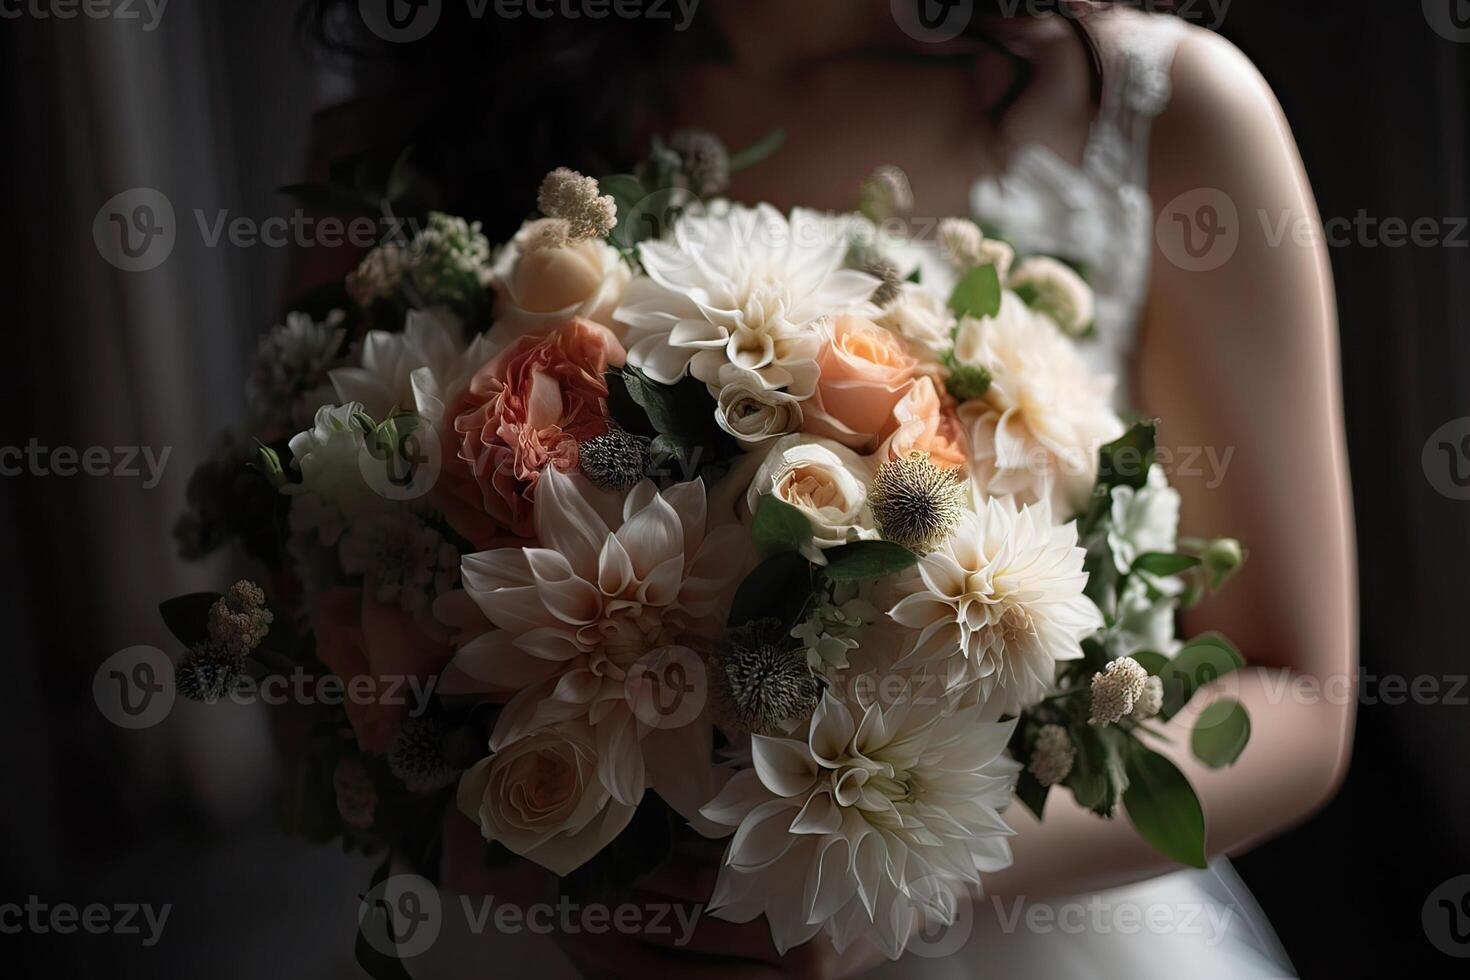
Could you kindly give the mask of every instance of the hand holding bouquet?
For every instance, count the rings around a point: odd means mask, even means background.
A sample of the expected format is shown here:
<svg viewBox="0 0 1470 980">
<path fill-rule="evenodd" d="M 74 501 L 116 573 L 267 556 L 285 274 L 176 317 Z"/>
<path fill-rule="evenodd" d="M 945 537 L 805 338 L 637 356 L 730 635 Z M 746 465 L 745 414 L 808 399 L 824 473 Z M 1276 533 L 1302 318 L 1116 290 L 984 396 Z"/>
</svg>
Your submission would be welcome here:
<svg viewBox="0 0 1470 980">
<path fill-rule="evenodd" d="M 196 552 L 235 533 L 273 569 L 271 613 L 258 587 L 170 601 L 163 611 L 191 651 L 178 670 L 182 692 L 213 701 L 253 679 L 299 671 L 366 692 L 318 709 L 316 733 L 298 761 L 290 822 L 310 836 L 429 861 L 443 819 L 474 821 L 495 859 L 531 860 L 583 890 L 625 884 L 658 864 L 685 835 L 728 839 L 711 910 L 735 922 L 764 917 L 781 951 L 826 932 L 840 951 L 862 936 L 896 958 L 915 929 L 953 916 L 956 888 L 1012 863 L 1004 812 L 1016 796 L 1039 816 L 1053 786 L 1105 818 L 1123 808 L 1146 839 L 1181 863 L 1204 864 L 1204 817 L 1186 779 L 1150 742 L 1200 686 L 1243 662 L 1223 637 L 1175 638 L 1174 612 L 1217 586 L 1241 561 L 1238 544 L 1177 541 L 1179 498 L 1154 460 L 1154 422 L 1124 423 L 1112 405 L 1112 380 L 1091 372 L 1080 352 L 1093 317 L 1092 294 L 1080 274 L 1051 256 L 1022 256 L 966 219 L 943 220 L 932 244 L 894 233 L 907 188 L 890 167 L 875 175 L 853 215 L 744 206 L 718 198 L 735 158 L 706 133 L 681 133 L 634 173 L 597 180 L 557 169 L 540 186 L 538 215 L 493 251 L 474 225 L 442 214 L 370 253 L 348 281 L 351 314 L 294 315 L 265 338 L 250 389 L 260 480 L 242 480 L 220 460 L 199 470 L 185 531 Z M 1227 700 L 1204 712 L 1191 747 L 1209 765 L 1233 762 L 1250 732 L 1242 707 Z M 393 684 L 427 693 L 410 704 L 386 696 Z"/>
</svg>

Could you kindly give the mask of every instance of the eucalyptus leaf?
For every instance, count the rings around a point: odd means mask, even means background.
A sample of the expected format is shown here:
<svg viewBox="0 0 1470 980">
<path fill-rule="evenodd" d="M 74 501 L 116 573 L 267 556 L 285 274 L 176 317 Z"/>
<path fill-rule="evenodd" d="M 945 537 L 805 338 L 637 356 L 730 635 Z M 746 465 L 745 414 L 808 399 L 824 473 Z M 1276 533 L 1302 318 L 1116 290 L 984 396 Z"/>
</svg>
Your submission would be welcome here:
<svg viewBox="0 0 1470 980">
<path fill-rule="evenodd" d="M 401 959 L 379 948 L 392 943 L 393 924 L 387 920 L 389 913 L 383 906 L 374 904 L 361 918 L 354 949 L 358 964 L 374 980 L 413 980 Z M 371 896 L 376 888 L 388 877 L 391 869 L 390 855 L 373 874 L 366 894 Z M 371 929 L 379 939 L 378 943 L 369 940 L 366 932 Z"/>
<path fill-rule="evenodd" d="M 759 140 L 752 144 L 730 154 L 728 160 L 728 168 L 731 173 L 746 169 L 764 160 L 779 150 L 786 141 L 785 129 L 778 128 L 772 130 Z"/>
<path fill-rule="evenodd" d="M 1191 735 L 1191 748 L 1196 758 L 1213 770 L 1232 765 L 1245 749 L 1251 735 L 1251 725 L 1248 712 L 1238 699 L 1221 699 L 1210 704 L 1199 714 Z"/>
<path fill-rule="evenodd" d="M 956 284 L 950 296 L 948 305 L 958 318 L 969 317 L 979 318 L 996 315 L 1000 308 L 1002 291 L 997 270 L 993 264 L 986 264 L 969 270 Z"/>
<path fill-rule="evenodd" d="M 1186 777 L 1170 760 L 1134 741 L 1127 760 L 1128 787 L 1123 796 L 1124 807 L 1131 821 L 1145 840 L 1166 856 L 1183 864 L 1199 868 L 1207 867 L 1204 814 L 1196 794 Z"/>
<path fill-rule="evenodd" d="M 1167 721 L 1183 708 L 1200 688 L 1244 666 L 1245 660 L 1230 642 L 1218 633 L 1206 633 L 1188 640 L 1159 675 L 1163 681 L 1164 695 L 1160 716 Z"/>
<path fill-rule="evenodd" d="M 810 563 L 797 551 L 781 551 L 765 559 L 747 576 L 738 588 L 731 606 L 728 623 L 732 627 L 742 626 L 754 620 L 770 617 L 778 619 L 784 626 L 793 626 L 801 616 L 813 591 L 813 580 Z"/>
<path fill-rule="evenodd" d="M 1141 665 L 1150 676 L 1157 676 L 1171 664 L 1170 658 L 1159 652 L 1146 650 L 1139 650 L 1128 655 Z"/>
<path fill-rule="evenodd" d="M 1042 785 L 1029 770 L 1023 770 L 1018 778 L 1015 790 L 1016 797 L 1038 820 L 1042 819 L 1046 800 L 1051 787 Z"/>
<path fill-rule="evenodd" d="M 1112 816 L 1130 783 L 1124 760 L 1130 739 L 1118 728 L 1092 726 L 1081 719 L 1069 726 L 1069 733 L 1077 751 L 1072 770 L 1065 782 L 1079 804 L 1102 816 Z"/>
<path fill-rule="evenodd" d="M 875 541 L 859 541 L 828 550 L 826 554 L 828 562 L 823 571 L 827 578 L 840 582 L 879 579 L 900 572 L 914 564 L 919 559 L 915 553 L 893 542 L 879 540 Z"/>
</svg>

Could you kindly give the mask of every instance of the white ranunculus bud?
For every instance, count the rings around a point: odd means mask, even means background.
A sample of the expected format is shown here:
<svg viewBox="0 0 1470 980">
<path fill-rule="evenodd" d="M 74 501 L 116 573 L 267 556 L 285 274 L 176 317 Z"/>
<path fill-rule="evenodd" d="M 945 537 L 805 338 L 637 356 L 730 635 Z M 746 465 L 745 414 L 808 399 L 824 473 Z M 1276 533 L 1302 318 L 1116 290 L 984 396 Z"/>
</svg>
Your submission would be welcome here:
<svg viewBox="0 0 1470 980">
<path fill-rule="evenodd" d="M 716 410 L 716 423 L 745 446 L 754 446 L 800 429 L 804 418 L 800 401 L 785 391 L 768 389 L 756 373 L 732 364 L 725 364 L 719 370 L 719 391 Z"/>
<path fill-rule="evenodd" d="M 977 224 L 969 219 L 959 218 L 945 218 L 940 221 L 938 227 L 938 237 L 941 248 L 945 254 L 954 265 L 964 268 L 978 265 L 985 261 L 982 254 L 983 233 Z"/>
<path fill-rule="evenodd" d="M 1128 717 L 1135 722 L 1145 721 L 1157 715 L 1161 709 L 1163 698 L 1163 687 L 1162 680 L 1158 677 L 1148 677 L 1143 690 Z"/>
<path fill-rule="evenodd" d="M 1071 336 L 1080 336 L 1092 323 L 1095 316 L 1095 304 L 1092 290 L 1075 270 L 1056 259 L 1045 256 L 1033 256 L 1022 261 L 1009 276 L 1008 287 L 1024 297 L 1032 308 L 1050 316 L 1064 332 Z"/>
<path fill-rule="evenodd" d="M 1040 727 L 1033 745 L 1028 765 L 1029 770 L 1043 786 L 1050 787 L 1065 780 L 1073 767 L 1076 751 L 1065 728 L 1055 724 L 1048 724 Z"/>
<path fill-rule="evenodd" d="M 1123 657 L 1109 663 L 1106 669 L 1094 675 L 1091 684 L 1092 702 L 1090 724 L 1101 725 L 1115 723 L 1130 714 L 1147 687 L 1148 675 L 1142 666 L 1130 657 Z"/>
</svg>

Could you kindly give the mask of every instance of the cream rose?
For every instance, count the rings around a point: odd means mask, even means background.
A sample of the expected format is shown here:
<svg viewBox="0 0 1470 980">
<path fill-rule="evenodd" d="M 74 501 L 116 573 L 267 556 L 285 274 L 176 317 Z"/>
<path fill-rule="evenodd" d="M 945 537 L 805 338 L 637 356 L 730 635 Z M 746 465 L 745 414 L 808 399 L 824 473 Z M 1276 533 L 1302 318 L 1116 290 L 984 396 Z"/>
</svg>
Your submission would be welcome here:
<svg viewBox="0 0 1470 980">
<path fill-rule="evenodd" d="M 595 739 L 585 721 L 569 721 L 529 733 L 476 764 L 461 777 L 457 797 L 460 810 L 479 825 L 483 837 L 562 876 L 568 874 L 596 854 L 626 827 L 636 807 L 617 803 L 599 780 Z"/>
<path fill-rule="evenodd" d="M 860 316 L 840 315 L 824 323 L 825 343 L 817 361 L 821 373 L 813 397 L 804 408 L 805 430 L 866 452 L 872 450 L 881 436 L 892 428 L 894 407 L 907 391 L 916 375 L 917 362 L 898 335 Z"/>
<path fill-rule="evenodd" d="M 877 538 L 867 500 L 867 486 L 872 474 L 866 462 L 853 451 L 834 441 L 801 435 L 789 435 L 775 442 L 757 470 L 746 494 L 747 518 L 752 520 L 761 495 L 769 494 L 801 511 L 810 520 L 814 540 L 803 549 L 803 554 L 815 564 L 825 564 L 824 549 L 840 546 L 854 540 Z"/>
<path fill-rule="evenodd" d="M 632 275 L 617 251 L 600 238 L 554 244 L 556 235 L 546 235 L 547 220 L 528 222 L 498 256 L 490 278 L 497 297 L 494 312 L 497 326 L 509 327 L 508 335 L 533 333 L 573 317 L 581 317 L 617 329 L 612 316 Z"/>
<path fill-rule="evenodd" d="M 720 368 L 716 420 L 718 425 L 745 446 L 755 446 L 799 429 L 804 421 L 800 400 L 786 392 L 768 389 L 756 373 L 732 364 L 726 364 Z"/>
</svg>

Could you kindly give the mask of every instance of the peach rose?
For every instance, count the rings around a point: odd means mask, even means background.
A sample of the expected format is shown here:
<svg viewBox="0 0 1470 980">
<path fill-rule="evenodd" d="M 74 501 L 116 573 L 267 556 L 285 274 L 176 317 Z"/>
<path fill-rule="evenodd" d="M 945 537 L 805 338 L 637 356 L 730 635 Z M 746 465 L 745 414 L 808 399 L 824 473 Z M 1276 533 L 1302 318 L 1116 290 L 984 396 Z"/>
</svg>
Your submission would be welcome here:
<svg viewBox="0 0 1470 980">
<path fill-rule="evenodd" d="M 598 757 L 595 738 L 585 721 L 568 721 L 529 733 L 476 764 L 461 777 L 457 795 L 459 810 L 479 824 L 484 839 L 501 843 L 511 851 L 563 876 L 581 866 L 626 827 L 636 807 L 618 803 L 598 779 Z"/>
<path fill-rule="evenodd" d="M 578 443 L 608 432 L 606 369 L 624 363 L 624 349 L 609 329 L 584 319 L 570 320 L 544 337 L 523 336 L 484 365 L 447 413 L 459 442 L 458 465 L 446 465 L 446 495 L 462 498 L 478 489 L 480 507 L 495 523 L 524 538 L 534 535 L 532 501 L 541 470 L 549 465 L 568 472 L 578 465 Z M 466 474 L 475 481 L 472 489 L 463 481 Z"/>
<path fill-rule="evenodd" d="M 494 313 L 498 331 L 510 336 L 543 332 L 570 318 L 579 317 L 602 323 L 612 323 L 612 316 L 632 273 L 617 251 L 600 238 L 547 245 L 547 220 L 527 222 L 498 258 L 490 280 L 496 295 Z"/>
<path fill-rule="evenodd" d="M 936 465 L 947 468 L 964 466 L 968 458 L 968 450 L 963 428 L 954 410 L 953 399 L 941 395 L 934 379 L 928 376 L 920 376 L 894 408 L 891 429 L 878 452 L 879 462 L 905 457 L 912 452 L 927 452 Z"/>
<path fill-rule="evenodd" d="M 312 609 L 312 623 L 319 659 L 343 682 L 345 711 L 362 751 L 377 754 L 387 752 L 413 707 L 416 694 L 426 692 L 431 682 L 450 659 L 452 650 L 442 639 L 428 634 L 397 606 L 376 601 L 371 583 L 363 589 L 334 588 L 319 596 Z M 372 678 L 373 684 L 363 692 L 354 693 L 353 681 L 360 677 Z"/>
<path fill-rule="evenodd" d="M 817 360 L 821 373 L 812 399 L 804 406 L 806 431 L 830 438 L 860 451 L 871 451 L 890 424 L 895 406 L 910 387 L 918 365 L 900 337 L 867 319 L 853 315 L 842 315 L 831 320 L 826 326 L 826 342 Z"/>
</svg>

